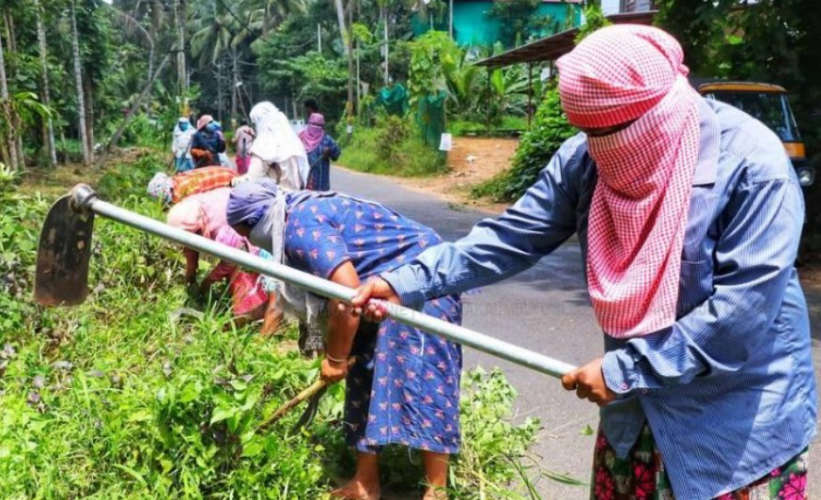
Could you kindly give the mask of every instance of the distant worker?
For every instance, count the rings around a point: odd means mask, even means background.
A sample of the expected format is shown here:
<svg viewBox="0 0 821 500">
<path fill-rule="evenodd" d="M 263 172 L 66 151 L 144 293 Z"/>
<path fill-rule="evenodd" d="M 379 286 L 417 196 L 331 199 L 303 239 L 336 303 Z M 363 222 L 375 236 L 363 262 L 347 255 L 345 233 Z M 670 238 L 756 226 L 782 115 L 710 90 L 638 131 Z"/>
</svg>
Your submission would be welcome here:
<svg viewBox="0 0 821 500">
<path fill-rule="evenodd" d="M 219 165 L 218 154 L 225 151 L 225 142 L 218 133 L 218 129 L 211 115 L 205 114 L 200 117 L 197 122 L 197 132 L 194 134 L 191 145 L 191 152 L 196 168 L 207 166 Z"/>
<path fill-rule="evenodd" d="M 250 150 L 250 159 L 247 174 L 236 180 L 240 182 L 268 177 L 274 180 L 283 188 L 287 190 L 299 190 L 305 188 L 310 168 L 304 146 L 293 130 L 286 116 L 271 102 L 265 101 L 257 104 L 251 110 L 250 117 L 256 129 L 256 137 Z"/>
<path fill-rule="evenodd" d="M 157 172 L 150 181 L 147 188 L 148 194 L 166 203 L 177 203 L 188 196 L 208 191 L 222 187 L 228 187 L 237 174 L 232 169 L 216 166 L 199 168 L 169 176 L 163 172 Z"/>
<path fill-rule="evenodd" d="M 314 113 L 309 116 L 307 127 L 300 133 L 299 137 L 306 149 L 310 170 L 307 182 L 306 189 L 322 191 L 330 190 L 330 160 L 336 161 L 342 152 L 338 145 L 331 136 L 324 131 L 325 120 L 323 115 L 319 113 Z"/>
<path fill-rule="evenodd" d="M 193 136 L 196 132 L 187 117 L 180 117 L 173 130 L 173 136 L 171 149 L 175 159 L 175 169 L 177 173 L 184 172 L 194 168 L 194 164 L 190 152 L 191 145 Z"/>
<path fill-rule="evenodd" d="M 419 308 L 424 300 L 491 284 L 528 269 L 577 232 L 591 306 L 604 335 L 604 354 L 563 376 L 562 387 L 601 406 L 601 423 L 594 447 L 591 498 L 762 499 L 807 499 L 808 447 L 816 433 L 817 396 L 808 310 L 795 265 L 805 212 L 801 188 L 780 139 L 759 121 L 725 103 L 701 97 L 688 83 L 682 48 L 674 38 L 658 28 L 626 24 L 600 28 L 557 61 L 561 104 L 569 122 L 582 132 L 565 141 L 522 198 L 500 216 L 480 222 L 467 237 L 430 248 L 405 265 L 396 268 L 362 287 L 353 304 L 361 308 L 371 296 Z M 384 312 L 378 304 L 369 304 L 365 315 L 378 320 Z"/>
<path fill-rule="evenodd" d="M 233 169 L 235 169 L 235 167 L 224 150 L 218 153 L 218 161 L 221 166 Z M 217 121 L 214 121 L 214 126 L 219 137 L 225 143 L 225 138 L 223 128 L 222 130 L 221 122 Z"/>
<path fill-rule="evenodd" d="M 225 279 L 229 279 L 229 288 L 232 298 L 232 311 L 236 322 L 242 324 L 264 318 L 263 336 L 274 332 L 279 324 L 279 312 L 276 305 L 276 298 L 267 294 L 258 275 L 241 269 L 232 263 L 223 260 L 218 263 L 198 286 L 196 280 L 199 261 L 199 253 L 189 248 L 184 248 L 183 252 L 186 259 L 185 280 L 195 295 L 201 296 L 207 294 L 212 284 Z M 249 243 L 247 239 L 236 233 L 226 222 L 226 208 L 231 190 L 224 187 L 189 196 L 171 208 L 167 216 L 167 223 L 171 226 L 200 235 L 236 249 L 244 250 L 257 256 L 260 250 Z"/>
<path fill-rule="evenodd" d="M 251 155 L 250 151 L 256 134 L 253 128 L 249 127 L 245 121 L 235 132 L 233 139 L 235 150 L 235 164 L 238 172 L 241 176 L 247 173 L 250 162 Z"/>
</svg>

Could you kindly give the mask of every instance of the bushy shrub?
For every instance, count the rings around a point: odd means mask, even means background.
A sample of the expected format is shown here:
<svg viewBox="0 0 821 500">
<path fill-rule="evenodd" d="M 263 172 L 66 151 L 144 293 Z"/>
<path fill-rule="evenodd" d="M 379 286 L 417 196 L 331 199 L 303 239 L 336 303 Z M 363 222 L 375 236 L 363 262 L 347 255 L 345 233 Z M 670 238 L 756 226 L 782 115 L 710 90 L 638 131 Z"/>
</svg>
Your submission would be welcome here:
<svg viewBox="0 0 821 500">
<path fill-rule="evenodd" d="M 126 127 L 118 144 L 120 146 L 129 146 L 152 147 L 163 148 L 170 147 L 172 131 L 175 123 L 165 123 L 158 117 L 152 116 L 142 113 L 133 117 Z M 112 128 L 120 125 L 112 123 Z"/>
<path fill-rule="evenodd" d="M 377 118 L 375 127 L 369 128 L 364 127 L 355 129 L 350 141 L 344 148 L 339 163 L 349 168 L 366 172 L 406 176 L 418 176 L 446 172 L 445 156 L 425 145 L 419 136 L 416 125 L 410 122 L 408 118 L 386 115 Z"/>
<path fill-rule="evenodd" d="M 531 128 L 524 134 L 513 158 L 511 168 L 473 189 L 473 196 L 489 196 L 498 201 L 512 201 L 521 196 L 536 180 L 540 171 L 546 166 L 550 159 L 565 140 L 577 132 L 568 122 L 562 110 L 557 88 L 546 92 L 545 97 L 534 116 Z"/>
<path fill-rule="evenodd" d="M 61 162 L 77 163 L 82 161 L 82 147 L 79 140 L 71 139 L 66 139 L 56 141 L 56 150 L 58 158 Z"/>
</svg>

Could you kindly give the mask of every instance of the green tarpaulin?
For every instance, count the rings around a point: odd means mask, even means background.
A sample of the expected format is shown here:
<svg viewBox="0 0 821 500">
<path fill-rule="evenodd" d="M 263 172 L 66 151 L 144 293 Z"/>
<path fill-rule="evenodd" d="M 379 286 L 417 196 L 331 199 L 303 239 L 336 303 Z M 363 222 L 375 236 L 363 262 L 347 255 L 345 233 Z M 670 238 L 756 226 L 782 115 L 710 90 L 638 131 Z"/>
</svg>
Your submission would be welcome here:
<svg viewBox="0 0 821 500">
<path fill-rule="evenodd" d="M 431 147 L 438 148 L 440 143 L 441 135 L 445 130 L 445 100 L 448 94 L 443 91 L 439 91 L 438 93 L 420 97 L 417 103 L 418 106 L 416 119 L 420 129 L 423 141 Z"/>
<path fill-rule="evenodd" d="M 377 100 L 377 104 L 382 106 L 388 114 L 400 116 L 404 115 L 407 110 L 407 105 L 408 97 L 407 92 L 404 86 L 398 83 L 390 87 L 383 87 L 380 91 Z"/>
</svg>

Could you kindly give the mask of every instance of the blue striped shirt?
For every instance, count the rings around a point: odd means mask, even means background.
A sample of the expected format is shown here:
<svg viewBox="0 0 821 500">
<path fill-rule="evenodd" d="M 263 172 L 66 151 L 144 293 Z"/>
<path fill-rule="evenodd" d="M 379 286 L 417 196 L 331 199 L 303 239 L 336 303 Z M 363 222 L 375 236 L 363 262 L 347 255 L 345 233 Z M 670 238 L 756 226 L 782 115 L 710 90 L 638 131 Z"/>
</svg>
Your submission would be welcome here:
<svg viewBox="0 0 821 500">
<path fill-rule="evenodd" d="M 731 106 L 703 99 L 700 104 L 700 145 L 683 248 L 677 322 L 673 326 L 640 338 L 619 341 L 606 336 L 603 371 L 607 385 L 621 397 L 601 410 L 602 428 L 618 455 L 627 456 L 645 422 L 649 423 L 677 499 L 711 498 L 751 483 L 804 450 L 814 435 L 817 406 L 807 307 L 794 265 L 804 217 L 803 197 L 794 171 L 779 139 L 762 124 Z M 587 151 L 585 135 L 580 134 L 566 141 L 524 196 L 499 217 L 480 221 L 464 239 L 430 248 L 411 263 L 383 275 L 407 305 L 418 306 L 425 299 L 491 284 L 530 267 L 575 233 L 586 256 L 588 211 L 596 181 L 596 167 Z"/>
</svg>

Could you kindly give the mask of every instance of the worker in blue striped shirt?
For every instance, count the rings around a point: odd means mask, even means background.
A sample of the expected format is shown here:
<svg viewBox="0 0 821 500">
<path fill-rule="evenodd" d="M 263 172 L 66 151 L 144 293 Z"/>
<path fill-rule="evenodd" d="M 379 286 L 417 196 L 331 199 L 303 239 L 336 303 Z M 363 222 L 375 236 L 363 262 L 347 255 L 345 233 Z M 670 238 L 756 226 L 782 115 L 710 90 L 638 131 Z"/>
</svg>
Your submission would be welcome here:
<svg viewBox="0 0 821 500">
<path fill-rule="evenodd" d="M 794 265 L 804 217 L 804 204 L 797 178 L 778 138 L 761 123 L 733 107 L 697 96 L 686 82 L 680 44 L 656 27 L 612 26 L 592 34 L 559 62 L 559 88 L 569 121 L 584 131 L 566 141 L 523 197 L 499 217 L 480 221 L 465 238 L 429 248 L 415 259 L 362 286 L 353 302 L 375 321 L 384 317 L 384 311 L 367 300 L 375 296 L 416 308 L 428 299 L 487 285 L 529 268 L 576 232 L 585 261 L 591 302 L 604 332 L 605 354 L 562 378 L 563 386 L 601 406 L 601 426 L 594 450 L 593 498 L 806 498 L 807 448 L 816 431 L 817 404 L 807 306 Z"/>
</svg>

